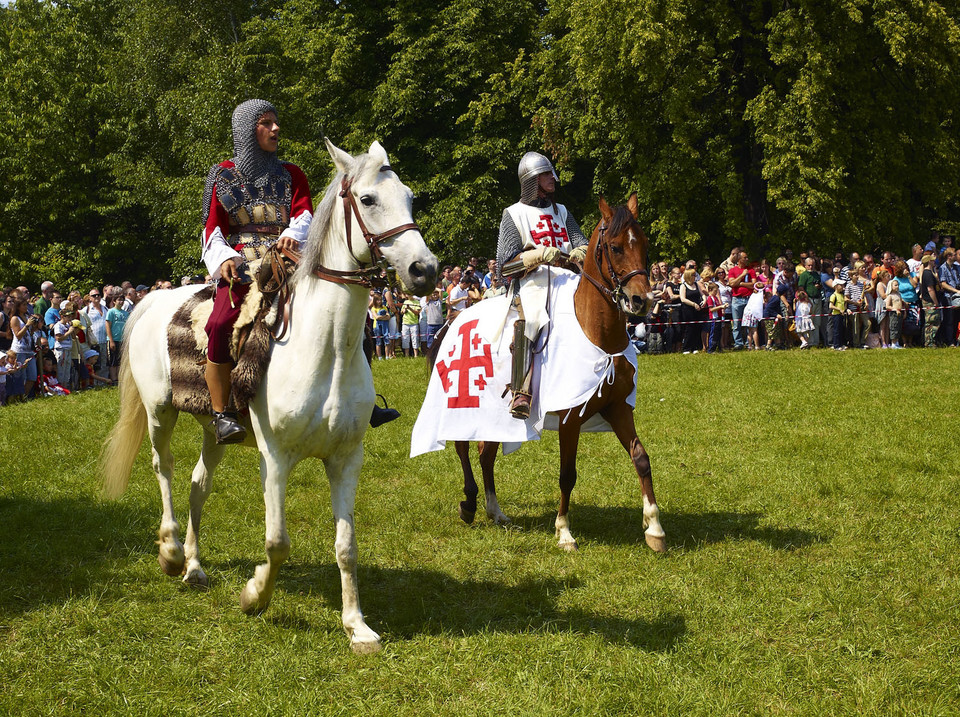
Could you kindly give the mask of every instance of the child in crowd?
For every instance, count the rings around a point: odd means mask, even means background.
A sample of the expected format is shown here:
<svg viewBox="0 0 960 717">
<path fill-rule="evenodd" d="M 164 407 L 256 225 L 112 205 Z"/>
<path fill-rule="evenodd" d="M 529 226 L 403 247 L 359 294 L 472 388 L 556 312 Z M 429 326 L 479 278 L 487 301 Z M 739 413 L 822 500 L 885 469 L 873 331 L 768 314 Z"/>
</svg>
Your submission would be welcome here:
<svg viewBox="0 0 960 717">
<path fill-rule="evenodd" d="M 887 293 L 885 301 L 885 307 L 889 317 L 890 347 L 894 349 L 898 349 L 902 348 L 901 341 L 901 335 L 904 305 L 899 290 L 899 285 L 896 279 L 892 279 L 887 286 Z"/>
<path fill-rule="evenodd" d="M 782 312 L 782 303 L 779 294 L 772 291 L 770 286 L 765 286 L 764 290 L 765 296 L 763 311 L 763 322 L 766 338 L 765 350 L 769 351 L 782 348 L 784 328 L 781 316 Z"/>
<path fill-rule="evenodd" d="M 709 328 L 708 353 L 713 353 L 721 351 L 723 324 L 723 313 L 729 307 L 723 301 L 720 295 L 719 284 L 710 281 L 707 285 L 708 296 L 706 304 L 710 321 Z"/>
<path fill-rule="evenodd" d="M 837 278 L 833 280 L 834 286 L 834 292 L 830 297 L 829 303 L 831 311 L 830 319 L 833 331 L 833 349 L 839 351 L 846 350 L 846 346 L 843 345 L 845 317 L 846 308 L 845 283 L 842 279 Z"/>
<path fill-rule="evenodd" d="M 6 378 L 20 371 L 26 367 L 26 363 L 19 363 L 17 360 L 17 351 L 10 349 L 6 351 L 0 364 L 0 405 L 6 405 Z"/>
<path fill-rule="evenodd" d="M 99 358 L 99 352 L 93 349 L 87 349 L 84 354 L 83 360 L 89 374 L 91 388 L 97 382 L 103 383 L 107 385 L 113 385 L 114 381 L 108 378 L 102 377 L 96 374 L 94 369 Z"/>
<path fill-rule="evenodd" d="M 57 363 L 57 375 L 63 385 L 68 386 L 72 385 L 71 381 L 73 368 L 72 357 L 72 350 L 74 339 L 80 327 L 80 322 L 75 318 L 76 309 L 72 302 L 65 302 L 60 309 L 60 316 L 53 328 L 55 340 L 54 351 Z"/>
<path fill-rule="evenodd" d="M 375 290 L 371 290 L 371 298 L 369 306 L 369 313 L 372 323 L 372 333 L 375 343 L 376 356 L 378 360 L 384 360 L 385 348 L 389 331 L 389 312 L 387 308 L 383 303 L 381 294 Z"/>
<path fill-rule="evenodd" d="M 808 349 L 810 346 L 810 340 L 815 329 L 812 319 L 812 304 L 806 292 L 802 289 L 797 292 L 796 299 L 795 322 L 795 329 L 801 340 L 800 349 Z"/>
<path fill-rule="evenodd" d="M 56 363 L 54 355 L 48 353 L 43 357 L 42 371 L 40 379 L 41 391 L 44 396 L 54 396 L 69 395 L 70 391 L 58 383 L 56 368 Z"/>
<path fill-rule="evenodd" d="M 125 324 L 130 314 L 123 309 L 125 299 L 121 293 L 115 297 L 114 307 L 108 310 L 105 320 L 109 345 L 108 362 L 109 378 L 116 383 L 120 361 Z"/>
</svg>

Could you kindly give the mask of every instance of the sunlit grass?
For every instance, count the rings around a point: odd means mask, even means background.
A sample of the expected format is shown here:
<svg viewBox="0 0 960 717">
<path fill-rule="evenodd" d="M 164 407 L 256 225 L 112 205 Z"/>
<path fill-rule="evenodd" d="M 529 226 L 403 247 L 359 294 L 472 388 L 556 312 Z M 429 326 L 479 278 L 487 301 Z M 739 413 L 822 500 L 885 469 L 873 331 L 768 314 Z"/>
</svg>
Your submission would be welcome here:
<svg viewBox="0 0 960 717">
<path fill-rule="evenodd" d="M 552 526 L 558 496 L 556 435 L 550 435 L 498 463 L 499 503 L 516 524 L 507 530 L 487 524 L 480 509 L 471 528 L 459 522 L 460 474 L 452 449 L 410 460 L 409 439 L 428 374 L 420 360 L 375 363 L 376 387 L 404 413 L 400 421 L 367 433 L 366 458 L 357 504 L 361 601 L 368 623 L 384 637 L 384 652 L 374 657 L 352 656 L 339 622 L 340 593 L 328 488 L 319 462 L 302 463 L 291 477 L 287 505 L 293 549 L 268 612 L 249 619 L 238 610 L 238 592 L 263 556 L 263 506 L 254 450 L 230 448 L 205 511 L 201 550 L 212 588 L 195 592 L 159 572 L 154 542 L 161 509 L 145 443 L 125 497 L 111 504 L 98 498 L 95 456 L 116 412 L 116 392 L 106 391 L 0 409 L 0 676 L 0 713 L 288 714 L 730 714 L 955 714 L 960 708 L 957 451 L 951 449 L 960 390 L 949 378 L 956 350 L 643 356 L 635 423 L 650 456 L 670 552 L 659 558 L 644 546 L 638 480 L 613 435 L 583 436 L 571 520 L 581 550 L 572 556 L 556 549 Z M 185 523 L 190 468 L 198 455 L 199 428 L 185 416 L 175 434 L 177 509 Z"/>
</svg>

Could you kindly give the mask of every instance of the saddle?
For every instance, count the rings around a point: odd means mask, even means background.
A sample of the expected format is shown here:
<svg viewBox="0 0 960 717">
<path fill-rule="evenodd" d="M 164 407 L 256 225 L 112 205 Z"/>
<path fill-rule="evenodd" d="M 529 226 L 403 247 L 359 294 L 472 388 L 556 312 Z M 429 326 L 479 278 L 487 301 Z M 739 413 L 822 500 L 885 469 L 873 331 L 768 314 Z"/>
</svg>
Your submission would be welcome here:
<svg viewBox="0 0 960 717">
<path fill-rule="evenodd" d="M 215 287 L 208 286 L 190 297 L 176 312 L 168 327 L 167 338 L 173 406 L 178 410 L 194 414 L 208 414 L 213 411 L 205 378 L 205 367 L 208 338 L 204 330 L 213 308 Z M 231 355 L 235 364 L 231 372 L 232 392 L 232 405 L 240 412 L 245 411 L 258 390 L 269 360 L 273 330 L 282 318 L 281 293 L 288 291 L 284 281 L 271 295 L 261 290 L 258 281 L 252 283 L 242 303 L 240 314 L 234 326 L 231 337 Z"/>
</svg>

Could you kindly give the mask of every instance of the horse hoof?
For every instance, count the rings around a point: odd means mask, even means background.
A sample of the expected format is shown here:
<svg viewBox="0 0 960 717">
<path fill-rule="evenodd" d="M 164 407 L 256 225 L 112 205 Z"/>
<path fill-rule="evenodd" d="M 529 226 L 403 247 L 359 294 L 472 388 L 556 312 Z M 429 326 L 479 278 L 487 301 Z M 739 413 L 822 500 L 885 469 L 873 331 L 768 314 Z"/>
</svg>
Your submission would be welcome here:
<svg viewBox="0 0 960 717">
<path fill-rule="evenodd" d="M 501 513 L 493 516 L 488 516 L 492 522 L 496 525 L 501 526 L 508 526 L 512 524 L 512 519 Z"/>
<path fill-rule="evenodd" d="M 475 518 L 475 510 L 471 511 L 467 510 L 464 506 L 464 502 L 461 502 L 459 508 L 459 513 L 461 520 L 465 523 L 469 525 L 473 523 Z"/>
<path fill-rule="evenodd" d="M 355 640 L 351 642 L 351 649 L 356 654 L 361 654 L 366 655 L 378 653 L 382 649 L 382 645 L 378 637 L 377 639 L 363 640 Z"/>
<path fill-rule="evenodd" d="M 242 612 L 249 616 L 257 616 L 263 613 L 266 609 L 268 605 L 259 606 L 257 596 L 257 592 L 254 585 L 254 581 L 252 578 L 242 591 L 240 597 L 240 607 Z"/>
<path fill-rule="evenodd" d="M 567 552 L 578 552 L 578 545 L 576 540 L 563 541 L 557 544 L 562 549 Z"/>
<path fill-rule="evenodd" d="M 667 552 L 667 548 L 665 538 L 664 536 L 654 536 L 647 534 L 645 538 L 647 544 L 654 552 L 663 554 Z"/>
<path fill-rule="evenodd" d="M 209 585 L 208 577 L 202 569 L 199 568 L 189 571 L 184 575 L 183 582 L 190 587 L 200 589 L 207 589 Z"/>
<path fill-rule="evenodd" d="M 184 570 L 185 558 L 181 552 L 178 559 L 176 555 L 172 559 L 164 556 L 162 549 L 158 556 L 158 561 L 162 570 L 166 575 L 175 577 L 181 575 Z"/>
</svg>

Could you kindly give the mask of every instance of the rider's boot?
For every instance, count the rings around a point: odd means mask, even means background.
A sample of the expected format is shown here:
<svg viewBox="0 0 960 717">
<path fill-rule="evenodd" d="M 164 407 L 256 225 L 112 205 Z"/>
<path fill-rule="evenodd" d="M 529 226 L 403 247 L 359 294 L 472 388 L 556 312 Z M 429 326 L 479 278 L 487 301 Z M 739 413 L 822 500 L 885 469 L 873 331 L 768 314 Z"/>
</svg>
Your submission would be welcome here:
<svg viewBox="0 0 960 717">
<path fill-rule="evenodd" d="M 531 410 L 532 347 L 530 341 L 525 334 L 525 320 L 519 318 L 514 325 L 514 340 L 511 348 L 512 354 L 511 377 L 510 387 L 512 394 L 512 398 L 509 411 L 513 417 L 522 420 L 529 418 Z"/>
<path fill-rule="evenodd" d="M 231 364 L 219 364 L 208 360 L 206 364 L 205 375 L 206 382 L 211 396 L 211 403 L 214 411 L 212 423 L 215 433 L 217 444 L 223 444 L 242 443 L 246 437 L 246 429 L 239 423 L 236 411 L 227 409 L 231 388 Z"/>
<path fill-rule="evenodd" d="M 375 404 L 373 410 L 369 423 L 371 427 L 375 428 L 379 426 L 394 420 L 400 417 L 400 412 L 395 409 L 391 409 L 387 404 L 385 399 L 381 394 L 376 395 L 383 400 L 384 408 Z"/>
</svg>

